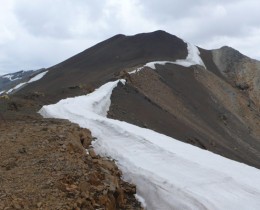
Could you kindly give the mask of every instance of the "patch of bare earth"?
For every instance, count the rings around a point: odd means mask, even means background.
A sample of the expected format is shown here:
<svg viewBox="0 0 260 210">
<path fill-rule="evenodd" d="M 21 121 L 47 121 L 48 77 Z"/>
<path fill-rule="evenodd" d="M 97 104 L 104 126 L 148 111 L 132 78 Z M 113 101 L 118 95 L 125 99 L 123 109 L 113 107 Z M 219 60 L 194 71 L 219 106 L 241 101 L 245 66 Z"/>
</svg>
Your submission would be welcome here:
<svg viewBox="0 0 260 210">
<path fill-rule="evenodd" d="M 89 210 L 94 209 L 142 209 L 134 196 L 136 190 L 134 186 L 122 181 L 120 172 L 113 161 L 107 160 L 96 155 L 90 147 L 92 138 L 90 132 L 66 121 L 59 120 L 37 119 L 35 120 L 5 121 L 0 121 L 0 209 L 10 210 L 15 209 L 85 209 Z M 90 152 L 87 154 L 85 148 Z"/>
</svg>

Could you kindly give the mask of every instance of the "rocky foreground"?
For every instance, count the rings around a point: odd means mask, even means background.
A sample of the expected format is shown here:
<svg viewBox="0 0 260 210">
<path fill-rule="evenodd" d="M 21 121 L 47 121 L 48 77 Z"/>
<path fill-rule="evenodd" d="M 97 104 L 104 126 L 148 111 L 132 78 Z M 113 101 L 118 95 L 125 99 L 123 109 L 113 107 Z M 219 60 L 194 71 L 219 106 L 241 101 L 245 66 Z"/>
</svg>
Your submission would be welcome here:
<svg viewBox="0 0 260 210">
<path fill-rule="evenodd" d="M 0 209 L 88 209 L 142 209 L 139 202 L 134 197 L 136 190 L 134 186 L 121 180 L 121 174 L 114 162 L 100 157 L 96 155 L 90 145 L 92 140 L 90 131 L 79 127 L 66 121 L 58 120 L 36 119 L 18 120 L 10 120 L 0 119 Z"/>
</svg>

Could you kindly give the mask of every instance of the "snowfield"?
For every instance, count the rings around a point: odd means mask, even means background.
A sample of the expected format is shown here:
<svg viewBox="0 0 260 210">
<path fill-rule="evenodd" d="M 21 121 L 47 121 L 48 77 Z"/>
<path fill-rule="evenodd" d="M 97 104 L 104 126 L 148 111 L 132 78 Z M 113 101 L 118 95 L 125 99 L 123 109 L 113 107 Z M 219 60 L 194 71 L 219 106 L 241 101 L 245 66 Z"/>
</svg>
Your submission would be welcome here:
<svg viewBox="0 0 260 210">
<path fill-rule="evenodd" d="M 174 62 L 172 61 L 155 61 L 147 63 L 143 66 L 136 69 L 130 72 L 127 73 L 131 74 L 136 73 L 143 69 L 145 67 L 149 67 L 152 69 L 156 69 L 156 67 L 155 65 L 175 64 L 180 65 L 185 67 L 189 67 L 193 65 L 198 65 L 203 66 L 206 70 L 206 67 L 200 56 L 200 54 L 199 50 L 195 45 L 188 43 L 187 42 L 188 57 L 187 55 L 186 59 L 179 59 Z"/>
<path fill-rule="evenodd" d="M 123 173 L 123 178 L 127 181 L 137 185 L 137 198 L 143 202 L 147 209 L 156 210 L 170 210 L 174 209 L 187 210 L 187 209 L 198 210 L 208 209 L 213 210 L 258 210 L 260 206 L 260 170 L 201 149 L 147 129 L 143 128 L 124 122 L 107 118 L 106 115 L 110 105 L 110 97 L 113 90 L 120 81 L 116 81 L 107 83 L 88 95 L 65 99 L 60 101 L 56 104 L 44 106 L 39 112 L 43 117 L 67 119 L 78 124 L 82 127 L 90 129 L 93 136 L 97 138 L 93 143 L 93 147 L 98 154 L 115 159 L 117 164 Z"/>
</svg>

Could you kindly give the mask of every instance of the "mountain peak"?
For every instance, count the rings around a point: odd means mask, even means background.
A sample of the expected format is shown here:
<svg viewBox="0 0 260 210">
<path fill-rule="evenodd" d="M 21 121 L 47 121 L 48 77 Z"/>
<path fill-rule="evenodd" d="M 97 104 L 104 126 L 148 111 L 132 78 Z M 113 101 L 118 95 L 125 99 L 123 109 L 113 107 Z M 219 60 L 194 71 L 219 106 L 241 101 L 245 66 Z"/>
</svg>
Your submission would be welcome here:
<svg viewBox="0 0 260 210">
<path fill-rule="evenodd" d="M 221 51 L 224 56 L 225 57 L 236 59 L 241 59 L 247 57 L 237 50 L 229 46 L 222 46 L 221 48 L 217 49 L 217 51 Z M 214 50 L 213 51 L 214 53 Z"/>
<path fill-rule="evenodd" d="M 155 31 L 149 33 L 152 34 L 160 34 L 165 35 L 165 34 L 169 35 L 173 35 L 163 30 L 157 30 Z"/>
<path fill-rule="evenodd" d="M 157 38 L 169 40 L 170 39 L 177 39 L 181 41 L 183 40 L 179 38 L 178 37 L 163 30 L 157 30 L 152 32 L 140 33 L 133 36 L 136 37 L 142 37 L 146 39 L 152 38 L 156 39 Z"/>
</svg>

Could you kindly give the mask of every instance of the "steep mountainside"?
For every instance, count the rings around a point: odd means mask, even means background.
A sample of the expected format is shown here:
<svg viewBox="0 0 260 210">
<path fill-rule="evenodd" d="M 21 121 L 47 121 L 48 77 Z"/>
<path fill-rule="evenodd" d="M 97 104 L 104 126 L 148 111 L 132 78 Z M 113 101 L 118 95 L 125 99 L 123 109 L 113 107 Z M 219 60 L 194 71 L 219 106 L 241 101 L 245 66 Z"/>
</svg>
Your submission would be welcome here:
<svg viewBox="0 0 260 210">
<path fill-rule="evenodd" d="M 228 47 L 210 51 L 198 48 L 187 43 L 177 37 L 162 31 L 158 31 L 150 33 L 140 34 L 133 36 L 118 35 L 98 44 L 67 60 L 49 69 L 47 74 L 40 80 L 29 84 L 16 93 L 15 97 L 27 97 L 35 92 L 42 93 L 38 101 L 42 104 L 54 103 L 63 98 L 87 93 L 105 82 L 119 78 L 127 79 L 126 85 L 120 85 L 114 90 L 111 98 L 112 102 L 109 112 L 109 117 L 126 121 L 143 127 L 147 127 L 156 131 L 238 161 L 260 168 L 260 97 L 259 93 L 260 79 L 259 62 L 251 59 Z M 158 64 L 150 63 L 159 60 Z"/>
<path fill-rule="evenodd" d="M 150 61 L 159 60 L 170 60 L 174 61 L 177 59 L 181 59 L 186 57 L 187 53 L 186 43 L 177 37 L 161 31 L 157 31 L 153 33 L 140 34 L 132 36 L 117 35 L 88 49 L 69 59 L 51 68 L 48 74 L 40 81 L 24 88 L 22 92 L 27 92 L 31 90 L 41 91 L 51 93 L 56 93 L 63 89 L 74 86 L 85 85 L 89 87 L 97 87 L 107 81 L 112 79 L 122 71 L 135 66 L 141 65 Z"/>
</svg>

